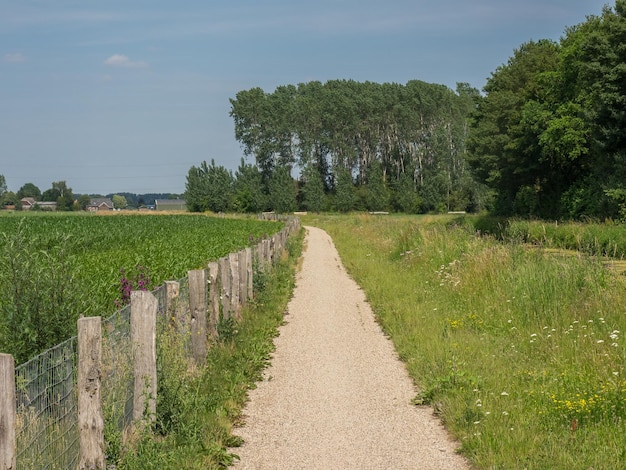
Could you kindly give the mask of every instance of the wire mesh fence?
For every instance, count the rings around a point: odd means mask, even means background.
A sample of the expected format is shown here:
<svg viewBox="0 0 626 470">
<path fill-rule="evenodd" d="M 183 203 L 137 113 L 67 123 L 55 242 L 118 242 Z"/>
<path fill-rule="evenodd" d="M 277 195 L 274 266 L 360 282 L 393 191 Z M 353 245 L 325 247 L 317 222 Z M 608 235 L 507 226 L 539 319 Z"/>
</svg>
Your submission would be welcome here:
<svg viewBox="0 0 626 470">
<path fill-rule="evenodd" d="M 56 469 L 75 468 L 78 456 L 78 445 L 76 376 L 77 358 L 76 350 L 77 342 L 75 336 L 17 367 L 15 371 L 16 383 L 17 417 L 16 435 L 17 447 L 16 457 L 18 469 Z"/>
<path fill-rule="evenodd" d="M 77 337 L 73 337 L 15 368 L 17 413 L 16 432 L 16 469 L 76 469 L 79 457 L 78 401 L 77 378 L 78 363 L 77 346 Z M 102 321 L 101 394 L 101 404 L 107 442 L 107 457 L 116 460 L 126 438 L 125 433 L 130 428 L 133 421 L 134 384 L 133 358 L 134 354 L 131 336 L 131 307 L 130 303 Z M 192 325 L 188 277 L 177 280 L 178 294 L 173 299 L 168 294 L 167 286 L 163 285 L 152 291 L 157 300 L 157 356 L 160 348 L 169 352 L 159 359 L 162 369 L 187 371 L 192 346 L 190 333 Z"/>
</svg>

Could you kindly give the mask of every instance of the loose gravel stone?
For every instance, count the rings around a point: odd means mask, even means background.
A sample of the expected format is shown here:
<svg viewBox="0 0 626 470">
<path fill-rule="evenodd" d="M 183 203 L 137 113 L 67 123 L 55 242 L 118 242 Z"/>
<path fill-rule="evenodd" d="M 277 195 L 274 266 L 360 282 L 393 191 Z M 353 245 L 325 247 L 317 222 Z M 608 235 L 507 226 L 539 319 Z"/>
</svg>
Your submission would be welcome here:
<svg viewBox="0 0 626 470">
<path fill-rule="evenodd" d="M 276 349 L 263 380 L 249 395 L 249 402 L 244 410 L 244 425 L 234 432 L 245 440 L 245 445 L 232 451 L 240 457 L 234 468 L 248 469 L 469 469 L 468 463 L 454 451 L 458 444 L 452 441 L 430 408 L 411 405 L 416 390 L 395 350 L 378 325 L 361 289 L 347 274 L 331 239 L 325 231 L 307 226 L 306 244 L 301 271 L 297 275 L 295 291 L 279 336 L 275 341 Z"/>
</svg>

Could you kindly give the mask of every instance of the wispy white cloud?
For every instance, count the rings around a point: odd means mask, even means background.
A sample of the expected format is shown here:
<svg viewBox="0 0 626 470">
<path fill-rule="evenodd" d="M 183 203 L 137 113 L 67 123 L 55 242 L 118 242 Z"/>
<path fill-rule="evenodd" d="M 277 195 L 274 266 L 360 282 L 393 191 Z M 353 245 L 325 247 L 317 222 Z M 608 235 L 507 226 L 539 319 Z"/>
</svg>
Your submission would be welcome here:
<svg viewBox="0 0 626 470">
<path fill-rule="evenodd" d="M 3 56 L 3 61 L 11 63 L 16 63 L 25 62 L 26 58 L 23 54 L 18 52 L 19 53 L 8 53 Z"/>
<path fill-rule="evenodd" d="M 148 63 L 140 61 L 133 61 L 128 57 L 124 55 L 118 54 L 114 54 L 105 60 L 104 63 L 105 65 L 113 67 L 132 68 L 140 68 L 147 67 Z"/>
</svg>

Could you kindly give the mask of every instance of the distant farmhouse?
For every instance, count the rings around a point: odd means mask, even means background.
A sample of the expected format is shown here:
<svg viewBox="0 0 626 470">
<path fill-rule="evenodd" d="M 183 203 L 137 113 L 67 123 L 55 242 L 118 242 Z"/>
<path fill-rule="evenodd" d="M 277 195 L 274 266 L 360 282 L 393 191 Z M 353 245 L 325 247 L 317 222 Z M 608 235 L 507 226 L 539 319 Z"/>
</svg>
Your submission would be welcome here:
<svg viewBox="0 0 626 470">
<path fill-rule="evenodd" d="M 22 210 L 28 210 L 32 209 L 37 202 L 34 198 L 30 197 L 25 197 L 20 200 L 22 206 Z"/>
<path fill-rule="evenodd" d="M 159 211 L 186 211 L 186 204 L 185 200 L 181 199 L 155 199 L 155 210 Z"/>
<path fill-rule="evenodd" d="M 91 212 L 102 211 L 111 211 L 115 208 L 111 198 L 93 198 L 90 202 L 86 207 L 86 210 Z"/>
<path fill-rule="evenodd" d="M 33 197 L 25 197 L 20 200 L 21 205 L 23 210 L 32 210 L 36 207 L 42 210 L 55 211 L 57 207 L 57 202 L 40 201 L 36 201 Z"/>
</svg>

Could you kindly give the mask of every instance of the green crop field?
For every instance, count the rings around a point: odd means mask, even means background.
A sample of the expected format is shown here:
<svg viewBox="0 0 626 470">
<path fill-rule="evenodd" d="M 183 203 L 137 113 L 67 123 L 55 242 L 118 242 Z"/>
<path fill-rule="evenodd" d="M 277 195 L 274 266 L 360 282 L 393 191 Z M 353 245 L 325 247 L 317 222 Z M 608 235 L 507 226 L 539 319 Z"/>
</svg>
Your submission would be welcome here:
<svg viewBox="0 0 626 470">
<path fill-rule="evenodd" d="M 222 257 L 282 228 L 282 223 L 245 219 L 228 219 L 189 214 L 145 215 L 114 214 L 109 216 L 64 214 L 13 214 L 0 216 L 0 282 L 3 287 L 0 293 L 0 351 L 14 354 L 18 363 L 74 334 L 76 319 L 81 315 L 106 317 L 114 312 L 121 297 L 121 281 L 147 288 L 159 286 L 164 280 L 183 278 L 189 270 L 206 266 L 207 262 Z"/>
</svg>

